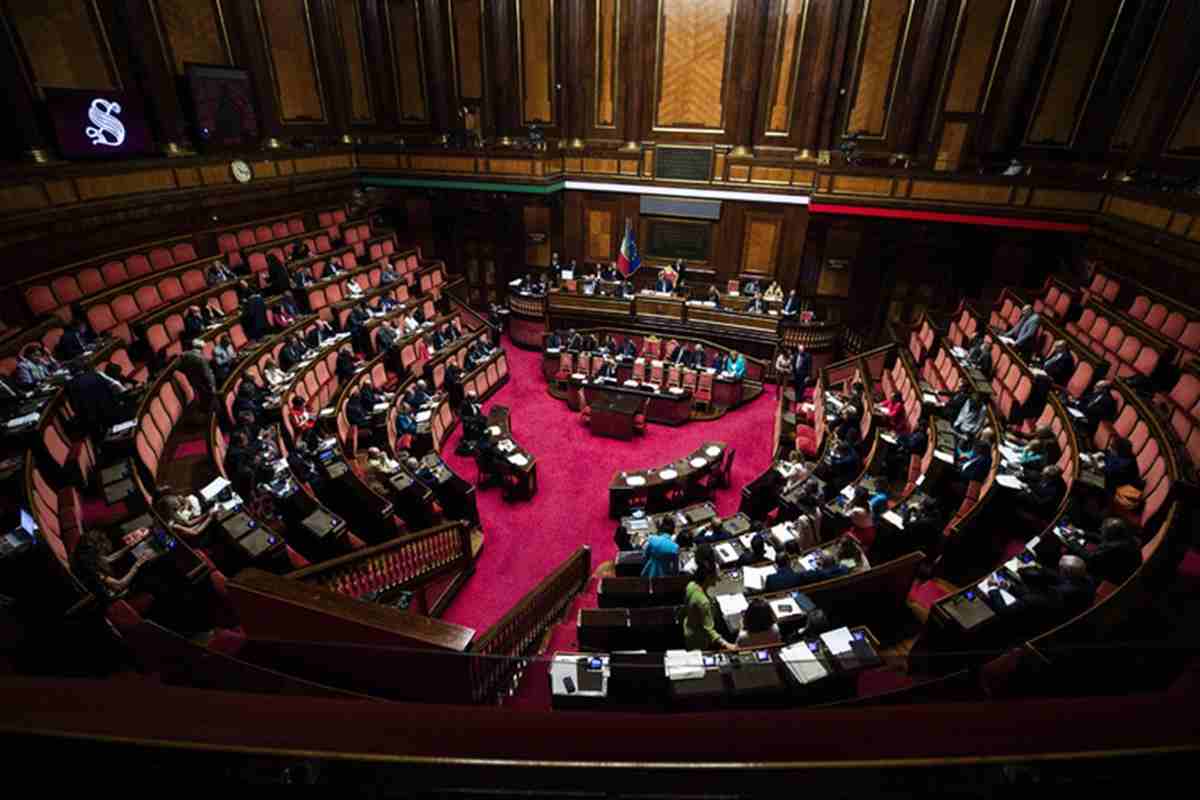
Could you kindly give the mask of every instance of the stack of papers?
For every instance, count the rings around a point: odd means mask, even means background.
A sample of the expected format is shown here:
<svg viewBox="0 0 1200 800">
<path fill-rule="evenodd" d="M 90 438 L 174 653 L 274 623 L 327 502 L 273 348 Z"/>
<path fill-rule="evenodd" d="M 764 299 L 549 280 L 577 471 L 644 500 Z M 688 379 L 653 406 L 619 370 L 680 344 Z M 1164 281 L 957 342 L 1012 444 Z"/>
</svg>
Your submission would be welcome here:
<svg viewBox="0 0 1200 800">
<path fill-rule="evenodd" d="M 996 482 L 1003 487 L 1016 490 L 1020 490 L 1025 488 L 1025 484 L 1019 479 L 1012 475 L 998 474 L 996 477 Z"/>
<path fill-rule="evenodd" d="M 950 349 L 953 355 L 958 358 L 964 358 L 967 356 L 967 352 L 962 348 L 958 346 L 952 346 Z"/>
<path fill-rule="evenodd" d="M 5 424 L 7 428 L 17 428 L 37 423 L 40 418 L 40 413 L 35 412 L 27 414 L 8 420 Z"/>
<path fill-rule="evenodd" d="M 805 641 L 801 641 L 780 650 L 780 657 L 796 680 L 803 685 L 827 677 L 828 672 Z"/>
<path fill-rule="evenodd" d="M 821 634 L 821 640 L 834 656 L 851 652 L 851 643 L 853 638 L 849 629 L 845 627 L 844 627 Z"/>
<path fill-rule="evenodd" d="M 739 617 L 748 607 L 748 602 L 743 594 L 723 594 L 716 597 L 721 612 L 727 619 Z"/>
<path fill-rule="evenodd" d="M 743 567 L 743 582 L 746 589 L 754 591 L 762 591 L 765 587 L 766 578 L 776 573 L 776 569 L 773 565 L 764 567 Z"/>
<path fill-rule="evenodd" d="M 419 423 L 427 422 L 432 416 L 432 412 L 428 410 L 422 410 L 417 413 L 416 418 L 416 422 Z"/>
<path fill-rule="evenodd" d="M 939 449 L 940 450 L 935 450 L 934 456 L 941 461 L 948 463 L 954 463 L 954 458 L 953 454 Z"/>
<path fill-rule="evenodd" d="M 703 678 L 705 674 L 702 651 L 667 650 L 664 660 L 665 673 L 669 680 L 677 681 Z"/>
<path fill-rule="evenodd" d="M 200 490 L 199 493 L 202 499 L 207 502 L 211 502 L 217 495 L 227 487 L 231 485 L 229 481 L 223 477 L 218 477 Z"/>
<path fill-rule="evenodd" d="M 796 535 L 790 524 L 786 522 L 773 526 L 770 530 L 770 535 L 775 544 L 781 547 L 785 546 L 787 542 L 794 540 Z"/>
<path fill-rule="evenodd" d="M 899 529 L 903 530 L 904 526 L 903 516 L 893 510 L 888 510 L 882 514 L 882 518 Z"/>
<path fill-rule="evenodd" d="M 373 412 L 380 413 L 388 410 L 389 406 L 388 402 L 382 402 L 374 404 L 373 408 Z"/>
<path fill-rule="evenodd" d="M 507 460 L 512 464 L 518 467 L 524 467 L 529 463 L 527 458 L 520 453 L 509 456 Z"/>
<path fill-rule="evenodd" d="M 880 435 L 883 440 L 889 444 L 894 445 L 897 443 L 897 439 L 895 435 L 890 433 L 881 433 Z"/>
<path fill-rule="evenodd" d="M 923 392 L 922 395 L 923 401 L 929 403 L 938 403 L 938 396 L 934 394 L 927 392 Z"/>
</svg>

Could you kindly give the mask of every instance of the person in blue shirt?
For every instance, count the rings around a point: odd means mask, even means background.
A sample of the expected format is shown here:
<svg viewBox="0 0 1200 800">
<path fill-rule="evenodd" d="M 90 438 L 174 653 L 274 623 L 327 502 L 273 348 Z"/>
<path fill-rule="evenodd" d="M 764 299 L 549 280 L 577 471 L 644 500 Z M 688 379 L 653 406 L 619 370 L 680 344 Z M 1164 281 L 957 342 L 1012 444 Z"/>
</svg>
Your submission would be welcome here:
<svg viewBox="0 0 1200 800">
<path fill-rule="evenodd" d="M 650 536 L 643 548 L 645 559 L 641 573 L 642 577 L 658 577 L 674 575 L 678 574 L 678 560 L 680 548 L 673 535 L 675 526 L 673 518 L 669 517 L 663 521 L 660 531 Z"/>
<path fill-rule="evenodd" d="M 981 432 L 970 453 L 962 457 L 958 465 L 959 475 L 962 480 L 981 482 L 986 479 L 992 465 L 992 444 L 994 440 L 994 434 L 988 429 Z"/>
<path fill-rule="evenodd" d="M 736 379 L 740 379 L 744 377 L 746 369 L 745 358 L 739 353 L 733 350 L 726 365 L 726 374 L 730 377 Z"/>
</svg>

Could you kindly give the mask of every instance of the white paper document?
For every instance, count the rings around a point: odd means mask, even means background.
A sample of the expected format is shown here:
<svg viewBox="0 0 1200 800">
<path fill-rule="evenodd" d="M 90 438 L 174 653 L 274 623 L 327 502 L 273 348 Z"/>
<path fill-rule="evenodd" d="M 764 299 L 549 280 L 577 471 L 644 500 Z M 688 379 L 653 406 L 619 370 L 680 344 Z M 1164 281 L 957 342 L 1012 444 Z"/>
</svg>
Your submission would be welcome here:
<svg viewBox="0 0 1200 800">
<path fill-rule="evenodd" d="M 423 410 L 418 412 L 416 416 L 416 422 L 419 423 L 427 422 L 432 416 L 432 412 L 428 410 Z"/>
<path fill-rule="evenodd" d="M 8 420 L 5 424 L 7 428 L 17 428 L 37 423 L 40 418 L 40 413 L 35 412 L 27 414 Z"/>
<path fill-rule="evenodd" d="M 698 679 L 704 677 L 705 671 L 702 651 L 667 650 L 664 660 L 664 664 L 667 677 L 671 680 L 681 680 Z"/>
<path fill-rule="evenodd" d="M 945 463 L 954 463 L 954 458 L 953 454 L 942 450 L 935 450 L 934 456 Z"/>
<path fill-rule="evenodd" d="M 717 601 L 723 616 L 727 617 L 735 617 L 745 612 L 748 607 L 748 602 L 743 594 L 726 594 L 717 596 Z"/>
<path fill-rule="evenodd" d="M 780 657 L 796 680 L 802 684 L 807 684 L 827 676 L 828 672 L 822 663 L 818 660 L 817 655 L 813 653 L 806 642 L 801 641 L 780 650 Z"/>
<path fill-rule="evenodd" d="M 638 475 L 630 475 L 625 478 L 626 484 L 630 486 L 640 486 L 645 485 L 646 481 L 645 477 Z"/>
<path fill-rule="evenodd" d="M 227 487 L 231 485 L 229 481 L 223 477 L 218 477 L 200 490 L 199 493 L 203 501 L 210 502 Z"/>
<path fill-rule="evenodd" d="M 754 591 L 762 591 L 765 586 L 766 578 L 776 573 L 776 569 L 773 565 L 764 567 L 743 567 L 743 582 L 746 589 Z"/>
<path fill-rule="evenodd" d="M 1003 474 L 998 474 L 996 477 L 996 482 L 1003 487 L 1016 490 L 1020 490 L 1025 488 L 1025 484 L 1020 480 L 1014 476 Z"/>
<path fill-rule="evenodd" d="M 853 638 L 849 628 L 843 627 L 838 629 L 821 634 L 821 640 L 829 649 L 834 655 L 850 652 Z"/>
<path fill-rule="evenodd" d="M 902 530 L 904 527 L 904 522 L 902 516 L 893 510 L 889 510 L 881 514 L 883 518 L 894 526 Z"/>
<path fill-rule="evenodd" d="M 529 463 L 527 458 L 522 454 L 516 454 L 509 456 L 507 460 L 512 464 L 518 467 L 524 467 Z"/>
<path fill-rule="evenodd" d="M 112 426 L 110 429 L 110 435 L 118 435 L 135 427 L 137 423 L 136 420 L 129 420 Z"/>
<path fill-rule="evenodd" d="M 933 403 L 938 403 L 938 396 L 932 393 L 927 392 L 923 392 L 922 396 L 924 402 Z"/>
</svg>

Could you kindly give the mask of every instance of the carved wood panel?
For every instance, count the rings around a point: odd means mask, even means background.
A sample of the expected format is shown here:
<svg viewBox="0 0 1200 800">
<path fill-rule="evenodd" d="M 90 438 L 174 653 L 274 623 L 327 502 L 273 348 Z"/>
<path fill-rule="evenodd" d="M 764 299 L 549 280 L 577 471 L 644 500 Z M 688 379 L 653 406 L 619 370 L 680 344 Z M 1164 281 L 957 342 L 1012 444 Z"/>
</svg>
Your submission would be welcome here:
<svg viewBox="0 0 1200 800">
<path fill-rule="evenodd" d="M 1002 48 L 1009 31 L 1016 0 L 964 0 L 957 35 L 957 50 L 945 95 L 943 110 L 949 112 L 975 113 L 984 111 L 995 74 L 996 53 Z"/>
<path fill-rule="evenodd" d="M 903 65 L 903 56 L 907 43 L 913 7 L 913 0 L 866 0 L 858 35 L 856 76 L 853 85 L 852 101 L 846 120 L 845 133 L 861 133 L 866 139 L 885 139 L 893 101 L 896 79 Z"/>
<path fill-rule="evenodd" d="M 782 237 L 782 215 L 752 212 L 747 212 L 744 216 L 744 233 L 741 264 L 741 271 L 772 277 L 776 274 L 780 241 Z"/>
<path fill-rule="evenodd" d="M 370 82 L 364 55 L 365 50 L 363 30 L 358 0 L 335 0 L 340 40 L 341 57 L 345 59 L 349 88 L 351 119 L 356 122 L 371 122 L 374 118 L 371 103 Z"/>
<path fill-rule="evenodd" d="M 524 229 L 525 234 L 545 234 L 545 239 L 539 243 L 527 242 L 525 248 L 525 260 L 527 265 L 540 266 L 549 266 L 551 250 L 551 208 L 544 206 L 526 206 L 522 209 Z"/>
<path fill-rule="evenodd" d="M 615 257 L 613 243 L 615 226 L 614 211 L 606 209 L 587 209 L 586 214 L 586 258 L 591 261 L 612 261 Z"/>
<path fill-rule="evenodd" d="M 451 16 L 453 53 L 455 73 L 457 80 L 458 95 L 461 100 L 481 101 L 484 95 L 484 71 L 483 67 L 484 51 L 482 35 L 482 13 L 481 0 L 452 0 L 449 6 Z"/>
<path fill-rule="evenodd" d="M 621 19 L 621 0 L 596 0 L 595 9 L 595 38 L 594 88 L 595 97 L 593 126 L 601 128 L 616 128 L 616 112 L 619 101 L 619 81 L 620 51 L 619 46 Z"/>
<path fill-rule="evenodd" d="M 804 57 L 803 46 L 810 0 L 783 0 L 780 12 L 780 22 L 774 47 L 772 84 L 769 95 L 771 99 L 766 133 L 767 137 L 786 137 L 790 131 L 801 64 Z"/>
<path fill-rule="evenodd" d="M 1067 9 L 1059 25 L 1050 66 L 1045 73 L 1027 132 L 1025 144 L 1034 146 L 1069 147 L 1073 144 L 1077 129 L 1093 90 L 1096 74 L 1106 55 L 1124 0 L 1068 0 Z"/>
<path fill-rule="evenodd" d="M 1167 146 L 1167 154 L 1177 156 L 1200 157 L 1200 72 L 1193 81 L 1187 102 L 1171 133 Z"/>
<path fill-rule="evenodd" d="M 418 0 L 388 0 L 384 7 L 386 20 L 390 35 L 394 83 L 396 88 L 396 103 L 398 115 L 402 123 L 416 123 L 425 122 L 429 119 L 425 78 L 425 57 Z"/>
<path fill-rule="evenodd" d="M 281 120 L 285 123 L 301 123 L 324 122 L 326 118 L 324 94 L 315 52 L 310 5 L 311 0 L 255 0 L 263 43 L 272 76 Z"/>
<path fill-rule="evenodd" d="M 185 63 L 216 64 L 227 65 L 232 64 L 224 10 L 219 0 L 148 0 L 169 65 L 176 74 L 183 74 Z"/>
<path fill-rule="evenodd" d="M 6 10 L 19 44 L 32 71 L 29 84 L 39 92 L 45 87 L 93 89 L 119 88 L 121 83 L 113 58 L 108 38 L 94 0 L 56 0 L 49 2 L 22 0 L 9 0 Z"/>
<path fill-rule="evenodd" d="M 554 108 L 556 74 L 554 53 L 556 0 L 516 0 L 519 23 L 518 43 L 522 96 L 522 124 L 533 124 L 552 125 L 556 120 Z"/>
<path fill-rule="evenodd" d="M 1163 36 L 1170 4 L 1166 3 L 1164 7 L 1155 28 L 1151 42 L 1139 70 L 1133 90 L 1124 106 L 1117 130 L 1113 137 L 1112 144 L 1113 149 L 1124 149 L 1132 147 L 1142 125 L 1146 122 L 1151 111 L 1151 103 L 1160 84 L 1154 77 L 1162 74 L 1163 61 L 1171 55 L 1164 43 L 1168 37 Z"/>
<path fill-rule="evenodd" d="M 733 24 L 737 0 L 659 0 L 657 37 L 654 129 L 723 133 L 725 119 L 724 92 L 733 37 Z"/>
</svg>

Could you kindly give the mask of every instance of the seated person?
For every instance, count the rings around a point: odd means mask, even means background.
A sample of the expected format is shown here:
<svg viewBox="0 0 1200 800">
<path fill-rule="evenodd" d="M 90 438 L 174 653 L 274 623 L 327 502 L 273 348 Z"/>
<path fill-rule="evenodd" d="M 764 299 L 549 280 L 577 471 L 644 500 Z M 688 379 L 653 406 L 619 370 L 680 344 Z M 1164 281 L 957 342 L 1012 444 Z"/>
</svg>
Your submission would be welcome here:
<svg viewBox="0 0 1200 800">
<path fill-rule="evenodd" d="M 1040 367 L 1048 375 L 1055 385 L 1064 386 L 1069 382 L 1076 368 L 1076 361 L 1066 342 L 1060 339 L 1055 341 L 1049 354 L 1041 363 Z"/>
<path fill-rule="evenodd" d="M 309 349 L 317 349 L 333 340 L 337 335 L 332 326 L 328 321 L 318 318 L 307 335 L 306 344 Z"/>
<path fill-rule="evenodd" d="M 721 294 L 716 285 L 710 285 L 707 292 L 707 301 L 713 303 L 715 307 L 719 309 L 721 306 Z"/>
<path fill-rule="evenodd" d="M 645 558 L 641 576 L 649 578 L 675 575 L 679 574 L 679 561 L 680 546 L 676 539 L 674 517 L 666 517 L 660 525 L 660 530 L 647 538 L 643 551 Z"/>
<path fill-rule="evenodd" d="M 1032 479 L 1040 477 L 1043 469 L 1051 463 L 1049 446 L 1046 439 L 1035 436 L 1026 444 L 1016 462 L 1016 466 L 1025 478 Z"/>
<path fill-rule="evenodd" d="M 235 419 L 239 419 L 245 414 L 250 414 L 252 419 L 257 423 L 261 420 L 265 410 L 260 393 L 248 377 L 239 384 L 232 410 Z"/>
<path fill-rule="evenodd" d="M 434 472 L 414 457 L 410 457 L 405 464 L 405 466 L 415 480 L 430 488 L 434 487 L 437 482 L 437 478 Z"/>
<path fill-rule="evenodd" d="M 142 568 L 156 556 L 149 554 L 137 557 L 124 575 L 117 577 L 114 571 L 116 563 L 137 545 L 129 545 L 115 550 L 108 535 L 97 530 L 87 530 L 82 534 L 71 555 L 70 562 L 72 571 L 94 596 L 103 603 L 117 598 L 127 591 Z"/>
<path fill-rule="evenodd" d="M 295 369 L 299 364 L 305 360 L 307 354 L 308 348 L 302 343 L 297 335 L 293 335 L 288 337 L 284 345 L 279 352 L 279 361 L 282 371 L 289 372 Z"/>
<path fill-rule="evenodd" d="M 690 357 L 686 343 L 678 341 L 666 356 L 666 362 L 671 364 L 682 365 L 686 365 Z"/>
<path fill-rule="evenodd" d="M 289 467 L 295 479 L 299 482 L 307 485 L 315 491 L 319 491 L 319 487 L 324 479 L 315 464 L 308 439 L 304 437 L 298 437 L 294 447 L 290 451 L 287 459 Z"/>
<path fill-rule="evenodd" d="M 206 285 L 210 288 L 236 279 L 236 277 L 231 269 L 221 259 L 217 259 L 210 265 L 205 274 Z"/>
<path fill-rule="evenodd" d="M 459 410 L 459 414 L 463 425 L 463 439 L 475 441 L 482 437 L 486 428 L 486 417 L 482 411 L 482 407 L 478 400 L 476 393 L 472 390 L 467 393 Z"/>
<path fill-rule="evenodd" d="M 562 345 L 562 341 L 557 331 L 552 330 L 547 336 L 545 342 L 545 349 L 548 351 L 557 351 L 561 349 Z"/>
<path fill-rule="evenodd" d="M 765 537 L 762 532 L 754 534 L 751 538 L 751 545 L 749 549 L 743 551 L 737 563 L 738 566 L 751 566 L 762 563 L 767 560 L 766 553 L 766 548 L 767 542 Z"/>
<path fill-rule="evenodd" d="M 746 370 L 746 365 L 744 357 L 738 351 L 732 351 L 721 375 L 726 378 L 738 380 L 744 377 Z"/>
<path fill-rule="evenodd" d="M 601 276 L 605 281 L 614 282 L 621 279 L 621 275 L 616 266 L 615 262 L 612 262 L 604 265 L 601 269 Z"/>
<path fill-rule="evenodd" d="M 660 293 L 671 293 L 674 288 L 674 281 L 669 273 L 664 270 L 659 275 L 654 285 L 654 291 Z"/>
<path fill-rule="evenodd" d="M 967 395 L 966 399 L 958 413 L 954 418 L 952 425 L 953 430 L 959 437 L 968 439 L 975 436 L 979 433 L 987 419 L 985 402 L 973 391 Z"/>
<path fill-rule="evenodd" d="M 1085 562 L 1076 555 L 1064 555 L 1059 562 L 1057 574 L 1036 565 L 1022 567 L 1018 573 L 1020 580 L 1016 582 L 1001 581 L 1002 586 L 1019 601 L 1016 605 L 1007 606 L 999 596 L 999 589 L 992 589 L 988 594 L 990 605 L 1000 613 L 1019 617 L 1031 625 L 1052 626 L 1071 618 L 1091 607 L 1095 597 L 1095 584 L 1088 575 Z"/>
<path fill-rule="evenodd" d="M 975 336 L 968 348 L 965 360 L 968 364 L 978 370 L 989 378 L 992 372 L 992 364 L 991 345 L 986 336 L 986 332 L 981 330 Z"/>
<path fill-rule="evenodd" d="M 304 266 L 293 272 L 292 283 L 294 289 L 303 289 L 313 284 L 315 281 L 309 266 Z"/>
<path fill-rule="evenodd" d="M 854 539 L 861 547 L 864 552 L 870 552 L 876 537 L 876 529 L 874 517 L 869 509 L 861 506 L 855 506 L 847 512 L 851 524 L 846 535 Z"/>
<path fill-rule="evenodd" d="M 610 355 L 615 355 L 618 351 L 618 345 L 614 336 L 610 333 L 601 336 L 600 348 L 601 352 Z"/>
<path fill-rule="evenodd" d="M 369 378 L 362 383 L 360 391 L 361 398 L 366 409 L 370 411 L 377 405 L 386 402 L 386 398 L 385 393 L 375 387 L 371 379 Z"/>
<path fill-rule="evenodd" d="M 381 285 L 386 286 L 391 285 L 400 281 L 401 277 L 392 264 L 386 261 L 384 267 L 380 275 L 380 281 Z"/>
<path fill-rule="evenodd" d="M 697 342 L 692 349 L 690 361 L 688 366 L 698 370 L 706 369 L 707 365 L 706 351 L 701 343 Z"/>
<path fill-rule="evenodd" d="M 356 373 L 361 362 L 356 357 L 354 353 L 351 349 L 343 347 L 338 353 L 335 364 L 335 372 L 339 380 L 345 382 L 351 380 Z"/>
<path fill-rule="evenodd" d="M 794 316 L 799 312 L 800 304 L 796 289 L 790 291 L 784 304 L 782 312 L 784 316 Z"/>
<path fill-rule="evenodd" d="M 428 391 L 427 383 L 422 379 L 418 379 L 409 389 L 405 394 L 403 398 L 404 405 L 414 414 L 433 401 L 433 397 Z"/>
<path fill-rule="evenodd" d="M 566 346 L 568 350 L 578 352 L 583 350 L 583 346 L 584 340 L 583 335 L 577 332 L 573 329 L 568 329 L 565 336 Z"/>
<path fill-rule="evenodd" d="M 347 420 L 351 425 L 357 427 L 359 436 L 364 438 L 369 437 L 378 424 L 371 408 L 363 402 L 362 389 L 351 393 L 346 402 L 345 409 Z"/>
<path fill-rule="evenodd" d="M 389 350 L 398 342 L 401 337 L 401 333 L 395 326 L 395 320 L 387 319 L 380 323 L 377 334 L 376 343 L 381 352 Z"/>
<path fill-rule="evenodd" d="M 739 648 L 755 648 L 778 644 L 783 641 L 769 604 L 762 598 L 752 599 L 743 615 L 741 630 L 738 635 L 736 643 Z"/>
<path fill-rule="evenodd" d="M 898 434 L 906 433 L 907 419 L 902 395 L 898 392 L 893 392 L 891 396 L 878 405 L 882 413 L 882 421 L 886 427 Z"/>
<path fill-rule="evenodd" d="M 757 279 L 751 278 L 742 283 L 741 294 L 747 296 L 754 296 L 760 293 L 760 286 Z"/>
<path fill-rule="evenodd" d="M 1103 458 L 1103 472 L 1105 483 L 1105 492 L 1108 497 L 1114 496 L 1118 488 L 1125 486 L 1133 486 L 1140 489 L 1143 483 L 1130 441 L 1123 437 L 1114 435 L 1109 442 Z"/>
<path fill-rule="evenodd" d="M 1120 585 L 1131 576 L 1142 564 L 1141 546 L 1133 531 L 1125 521 L 1118 517 L 1109 517 L 1101 523 L 1099 537 L 1088 536 L 1088 540 L 1098 542 L 1094 547 L 1089 547 L 1080 555 L 1085 561 L 1088 573 L 1097 579 Z"/>
<path fill-rule="evenodd" d="M 23 391 L 33 391 L 45 387 L 52 375 L 60 369 L 59 363 L 49 356 L 41 344 L 36 343 L 28 346 L 18 356 L 13 378 L 17 388 Z"/>
<path fill-rule="evenodd" d="M 855 408 L 851 403 L 843 406 L 838 415 L 838 421 L 833 427 L 833 431 L 838 440 L 846 442 L 852 445 L 857 445 L 861 439 L 861 421 L 855 415 Z"/>
<path fill-rule="evenodd" d="M 402 439 L 405 435 L 415 435 L 418 431 L 418 427 L 414 417 L 405 407 L 399 407 L 395 416 L 395 426 L 398 439 Z M 407 449 L 398 446 L 396 451 Z"/>
<path fill-rule="evenodd" d="M 621 346 L 620 351 L 622 358 L 627 359 L 635 359 L 637 356 L 637 347 L 632 337 L 627 336 Z"/>
<path fill-rule="evenodd" d="M 201 308 L 197 305 L 189 305 L 185 312 L 183 319 L 184 324 L 183 335 L 186 338 L 194 338 L 203 334 L 207 326 L 207 323 L 202 313 Z"/>
<path fill-rule="evenodd" d="M 344 293 L 347 298 L 357 299 L 363 297 L 363 290 L 357 280 L 353 279 L 348 279 L 345 284 L 344 289 Z"/>
<path fill-rule="evenodd" d="M 231 338 L 227 335 L 222 335 L 213 349 L 212 360 L 212 366 L 218 383 L 224 383 L 236 363 L 238 357 L 237 352 L 232 343 Z"/>
<path fill-rule="evenodd" d="M 297 242 L 293 243 L 289 253 L 289 261 L 298 261 L 308 258 L 311 254 L 308 246 L 303 242 Z"/>
<path fill-rule="evenodd" d="M 767 309 L 766 303 L 760 293 L 755 294 L 746 308 L 747 313 L 757 313 L 759 314 L 766 313 Z"/>
<path fill-rule="evenodd" d="M 416 318 L 415 314 L 410 314 L 403 317 L 403 327 L 406 334 L 411 334 L 417 332 L 420 328 L 420 323 Z"/>
<path fill-rule="evenodd" d="M 294 395 L 291 399 L 288 411 L 290 422 L 292 427 L 298 434 L 302 434 L 315 428 L 316 421 L 314 416 L 310 413 L 304 398 L 298 395 Z"/>
<path fill-rule="evenodd" d="M 604 360 L 598 373 L 597 377 L 617 381 L 618 371 L 616 362 L 611 356 L 607 356 Z"/>
<path fill-rule="evenodd" d="M 1003 336 L 1017 352 L 1028 358 L 1037 343 L 1037 338 L 1040 328 L 1040 315 L 1036 313 L 1031 305 L 1025 305 L 1021 310 L 1021 315 L 1012 328 L 1005 332 Z"/>
<path fill-rule="evenodd" d="M 848 442 L 838 439 L 830 449 L 825 461 L 817 469 L 818 475 L 823 477 L 827 484 L 838 485 L 844 485 L 857 477 L 862 468 L 861 459 L 855 447 Z"/>
<path fill-rule="evenodd" d="M 103 368 L 103 375 L 120 385 L 117 387 L 125 392 L 132 392 L 141 389 L 141 384 L 124 373 L 121 366 L 114 362 L 110 362 Z"/>
<path fill-rule="evenodd" d="M 201 537 L 212 518 L 212 511 L 206 511 L 200 498 L 195 494 L 172 491 L 161 495 L 157 505 L 159 514 L 169 527 L 170 531 L 187 541 L 194 542 Z"/>
<path fill-rule="evenodd" d="M 378 447 L 369 447 L 367 457 L 367 464 L 368 468 L 375 472 L 385 475 L 392 475 L 400 469 L 400 464 L 396 460 L 392 459 Z"/>
<path fill-rule="evenodd" d="M 989 429 L 981 432 L 977 439 L 966 452 L 958 457 L 957 466 L 957 473 L 960 480 L 966 482 L 981 482 L 985 480 L 991 469 L 993 461 L 992 445 L 995 438 L 994 433 Z"/>
<path fill-rule="evenodd" d="M 1018 496 L 1018 502 L 1022 508 L 1036 515 L 1038 519 L 1047 519 L 1053 514 L 1067 493 L 1067 487 L 1062 476 L 1062 470 L 1056 463 L 1043 467 L 1038 479 L 1025 487 Z"/>
</svg>

